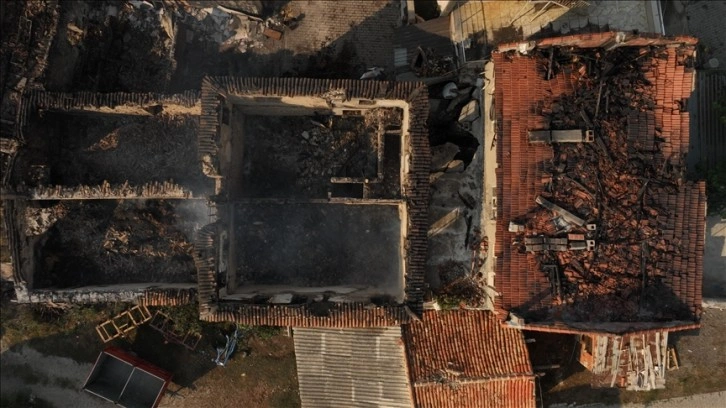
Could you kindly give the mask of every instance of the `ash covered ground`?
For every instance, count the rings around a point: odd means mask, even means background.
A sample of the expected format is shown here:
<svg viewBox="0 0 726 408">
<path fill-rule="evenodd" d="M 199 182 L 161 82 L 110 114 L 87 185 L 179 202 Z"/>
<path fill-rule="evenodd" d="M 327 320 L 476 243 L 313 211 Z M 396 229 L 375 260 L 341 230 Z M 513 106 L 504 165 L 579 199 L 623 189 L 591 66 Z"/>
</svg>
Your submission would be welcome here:
<svg viewBox="0 0 726 408">
<path fill-rule="evenodd" d="M 38 236 L 44 244 L 38 250 L 36 262 L 43 262 L 36 270 L 33 283 L 36 288 L 62 288 L 93 285 L 152 282 L 183 283 L 196 282 L 196 270 L 192 257 L 192 244 L 194 232 L 204 220 L 207 209 L 202 201 L 155 201 L 151 200 L 123 201 L 100 200 L 63 202 L 45 210 L 30 208 L 26 209 L 28 218 L 47 220 L 30 226 L 26 232 L 31 237 Z"/>
<path fill-rule="evenodd" d="M 243 163 L 240 194 L 245 197 L 303 197 L 326 198 L 332 186 L 329 180 L 333 177 L 343 177 L 361 179 L 374 179 L 378 177 L 378 152 L 385 127 L 391 123 L 400 123 L 400 112 L 387 109 L 376 109 L 359 116 L 321 116 L 317 117 L 299 116 L 245 116 L 238 137 L 243 140 Z M 385 176 L 393 177 L 398 168 Z M 392 194 L 396 195 L 396 188 L 392 185 Z"/>
</svg>

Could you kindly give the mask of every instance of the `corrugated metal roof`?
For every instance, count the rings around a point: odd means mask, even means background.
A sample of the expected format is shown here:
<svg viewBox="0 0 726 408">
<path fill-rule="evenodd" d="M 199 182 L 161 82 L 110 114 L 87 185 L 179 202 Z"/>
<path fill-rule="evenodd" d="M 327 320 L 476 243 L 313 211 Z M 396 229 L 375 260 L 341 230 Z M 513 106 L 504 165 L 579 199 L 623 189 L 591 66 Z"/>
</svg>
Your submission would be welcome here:
<svg viewBox="0 0 726 408">
<path fill-rule="evenodd" d="M 303 407 L 411 407 L 413 403 L 408 381 L 404 347 L 401 338 L 401 329 L 397 327 L 383 328 L 345 329 L 310 328 L 294 328 L 294 339 L 301 401 Z"/>
<path fill-rule="evenodd" d="M 396 39 L 395 48 L 406 48 L 410 60 L 417 47 L 430 48 L 438 55 L 445 56 L 453 56 L 453 46 L 450 38 L 451 34 L 451 20 L 449 16 L 432 19 L 413 25 L 409 25 L 398 28 L 395 37 Z"/>
<path fill-rule="evenodd" d="M 693 142 L 701 164 L 706 170 L 711 168 L 717 163 L 726 159 L 726 125 L 719 120 L 719 115 L 713 104 L 726 95 L 726 70 L 716 71 L 697 71 L 697 85 L 695 95 L 697 99 L 696 125 L 697 131 Z"/>
</svg>

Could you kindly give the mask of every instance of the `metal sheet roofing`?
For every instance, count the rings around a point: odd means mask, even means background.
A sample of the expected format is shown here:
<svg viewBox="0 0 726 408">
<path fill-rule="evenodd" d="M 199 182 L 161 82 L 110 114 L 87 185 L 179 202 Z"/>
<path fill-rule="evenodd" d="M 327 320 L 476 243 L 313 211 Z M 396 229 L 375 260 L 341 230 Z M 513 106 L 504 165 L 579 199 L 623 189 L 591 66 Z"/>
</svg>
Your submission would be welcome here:
<svg viewBox="0 0 726 408">
<path fill-rule="evenodd" d="M 697 156 L 705 170 L 713 168 L 719 163 L 726 161 L 726 124 L 719 119 L 719 114 L 715 107 L 715 103 L 723 100 L 726 96 L 726 70 L 706 70 L 697 72 L 697 84 L 694 96 L 697 100 L 697 109 L 694 116 L 697 131 L 694 137 L 693 144 L 697 152 Z"/>
<path fill-rule="evenodd" d="M 407 376 L 405 353 L 401 336 L 401 330 L 397 326 L 387 328 L 336 329 L 318 328 L 294 328 L 294 338 L 301 402 L 303 407 L 412 407 L 412 399 Z"/>
</svg>

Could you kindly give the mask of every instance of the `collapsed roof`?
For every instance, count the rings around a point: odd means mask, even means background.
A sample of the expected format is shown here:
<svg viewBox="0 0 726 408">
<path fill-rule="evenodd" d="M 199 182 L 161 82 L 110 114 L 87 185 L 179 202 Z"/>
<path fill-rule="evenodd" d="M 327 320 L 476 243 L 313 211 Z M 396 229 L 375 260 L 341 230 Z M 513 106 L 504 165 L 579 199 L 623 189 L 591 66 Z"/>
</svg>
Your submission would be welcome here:
<svg viewBox="0 0 726 408">
<path fill-rule="evenodd" d="M 627 331 L 637 328 L 670 327 L 700 320 L 705 208 L 705 184 L 685 179 L 685 158 L 689 144 L 689 116 L 685 106 L 693 86 L 694 39 L 627 36 L 622 33 L 600 33 L 547 39 L 536 42 L 502 45 L 493 56 L 496 80 L 497 160 L 497 196 L 499 202 L 496 243 L 498 307 L 524 318 L 526 324 L 543 328 L 558 322 L 557 328 Z"/>
<path fill-rule="evenodd" d="M 201 199 L 212 191 L 214 183 L 201 172 L 194 143 L 198 111 L 198 92 L 175 95 L 83 92 L 74 94 L 32 91 L 24 94 L 19 107 L 18 121 L 13 137 L 17 144 L 7 178 L 8 199 L 2 207 L 11 247 L 16 295 L 19 302 L 83 302 L 132 301 L 149 296 L 158 304 L 176 304 L 190 302 L 196 285 L 196 268 L 191 254 L 196 228 L 209 222 L 206 205 Z"/>
<path fill-rule="evenodd" d="M 204 79 L 198 147 L 205 174 L 217 180 L 217 191 L 210 205 L 218 220 L 200 230 L 195 247 L 201 316 L 205 320 L 300 327 L 315 326 L 361 327 L 398 325 L 408 320 L 409 312 L 420 309 L 423 298 L 423 270 L 426 259 L 429 151 L 426 127 L 428 105 L 426 88 L 422 84 L 341 80 L 212 77 Z"/>
</svg>

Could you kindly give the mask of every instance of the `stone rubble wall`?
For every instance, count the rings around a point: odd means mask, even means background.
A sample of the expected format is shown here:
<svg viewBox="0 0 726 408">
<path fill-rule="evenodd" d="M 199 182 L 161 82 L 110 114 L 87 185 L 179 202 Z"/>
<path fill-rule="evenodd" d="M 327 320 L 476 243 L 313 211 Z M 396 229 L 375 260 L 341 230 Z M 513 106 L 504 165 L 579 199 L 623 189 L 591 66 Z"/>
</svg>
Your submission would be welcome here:
<svg viewBox="0 0 726 408">
<path fill-rule="evenodd" d="M 77 303 L 81 304 L 119 302 L 130 303 L 137 303 L 149 306 L 173 306 L 193 303 L 196 296 L 196 289 L 191 285 L 179 285 L 169 288 L 152 287 L 142 284 L 117 285 L 105 287 L 95 287 L 77 288 L 68 290 L 56 289 L 47 289 L 29 290 L 26 285 L 16 284 L 16 294 L 18 303 Z"/>
<path fill-rule="evenodd" d="M 139 186 L 132 186 L 127 183 L 116 185 L 112 185 L 107 182 L 94 186 L 87 186 L 67 187 L 58 185 L 52 186 L 43 186 L 29 190 L 29 198 L 33 200 L 75 200 L 98 199 L 132 199 L 136 198 L 151 199 L 185 199 L 192 198 L 192 193 L 179 185 L 167 180 L 166 182 L 152 182 L 143 184 Z"/>
</svg>

